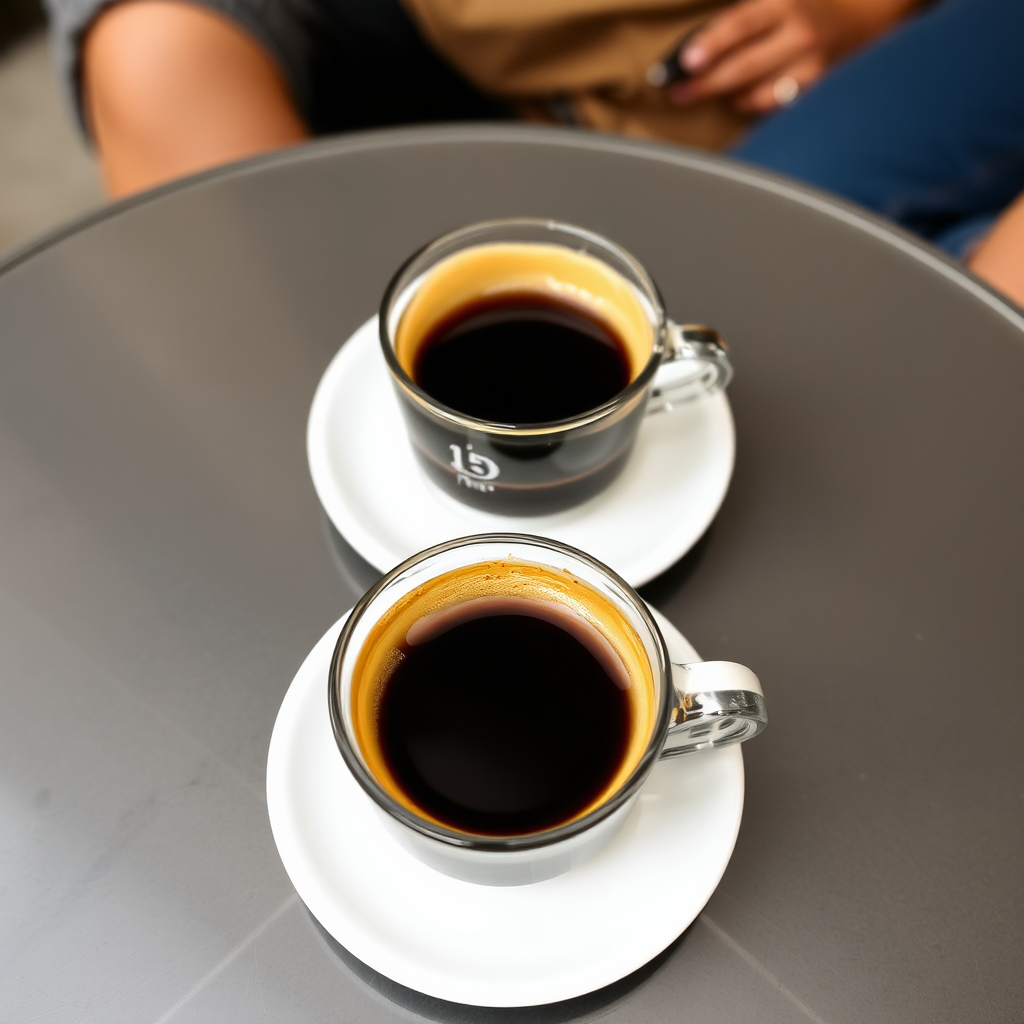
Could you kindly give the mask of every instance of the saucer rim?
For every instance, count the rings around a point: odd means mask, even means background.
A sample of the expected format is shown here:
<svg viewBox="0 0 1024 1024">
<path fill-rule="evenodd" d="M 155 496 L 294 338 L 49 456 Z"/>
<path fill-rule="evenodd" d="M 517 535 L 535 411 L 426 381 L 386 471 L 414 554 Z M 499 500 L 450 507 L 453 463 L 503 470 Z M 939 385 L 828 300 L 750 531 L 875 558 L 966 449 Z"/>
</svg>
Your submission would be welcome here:
<svg viewBox="0 0 1024 1024">
<path fill-rule="evenodd" d="M 332 469 L 329 447 L 329 425 L 335 399 L 350 363 L 362 355 L 362 346 L 372 348 L 378 345 L 378 314 L 373 314 L 351 334 L 332 357 L 317 385 L 307 419 L 306 442 L 307 462 L 316 495 L 325 513 L 338 531 L 359 555 L 380 572 L 387 572 L 414 552 L 397 552 L 387 547 L 350 507 Z M 706 399 L 721 404 L 726 435 L 724 439 L 728 452 L 724 484 L 699 518 L 699 527 L 678 536 L 670 532 L 659 534 L 653 544 L 627 564 L 619 563 L 611 566 L 634 587 L 642 586 L 667 570 L 691 549 L 714 521 L 728 492 L 735 468 L 736 434 L 731 408 L 724 391 Z M 466 505 L 472 513 L 489 521 L 477 524 L 457 521 L 456 500 L 427 481 L 426 489 L 436 508 L 453 517 L 452 538 L 473 533 L 510 531 L 543 534 L 551 516 L 513 517 L 495 515 Z M 591 515 L 599 514 L 603 492 L 588 500 L 593 504 Z"/>
</svg>

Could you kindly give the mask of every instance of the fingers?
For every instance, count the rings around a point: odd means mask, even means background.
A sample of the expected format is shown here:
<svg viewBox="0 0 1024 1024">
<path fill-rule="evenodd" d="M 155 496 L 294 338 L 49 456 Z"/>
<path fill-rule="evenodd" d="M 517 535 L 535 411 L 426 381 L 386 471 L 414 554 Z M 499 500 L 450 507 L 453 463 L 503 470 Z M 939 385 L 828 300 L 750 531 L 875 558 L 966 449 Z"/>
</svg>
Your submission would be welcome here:
<svg viewBox="0 0 1024 1024">
<path fill-rule="evenodd" d="M 763 34 L 728 52 L 703 73 L 673 87 L 669 93 L 675 102 L 683 105 L 712 96 L 722 96 L 750 90 L 767 79 L 777 77 L 798 62 L 806 60 L 815 52 L 817 40 L 813 28 L 804 19 L 794 18 L 773 25 Z"/>
<path fill-rule="evenodd" d="M 692 38 L 680 56 L 680 64 L 688 72 L 695 74 L 702 72 L 722 58 L 728 52 L 775 27 L 781 19 L 779 0 L 745 0 L 712 20 Z"/>
<path fill-rule="evenodd" d="M 783 69 L 781 74 L 772 75 L 748 89 L 740 91 L 732 101 L 736 109 L 743 113 L 756 114 L 767 113 L 779 107 L 788 105 L 802 92 L 821 76 L 825 69 L 825 61 L 817 57 L 808 57 Z"/>
</svg>

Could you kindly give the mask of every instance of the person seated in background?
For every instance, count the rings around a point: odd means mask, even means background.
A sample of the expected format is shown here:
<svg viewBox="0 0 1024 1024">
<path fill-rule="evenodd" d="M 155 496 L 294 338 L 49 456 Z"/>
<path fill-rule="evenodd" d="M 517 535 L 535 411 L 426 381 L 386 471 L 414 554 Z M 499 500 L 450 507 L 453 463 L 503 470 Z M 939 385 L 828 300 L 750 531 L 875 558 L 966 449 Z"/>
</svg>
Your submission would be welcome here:
<svg viewBox="0 0 1024 1024">
<path fill-rule="evenodd" d="M 919 0 L 537 0 L 71 0 L 48 0 L 59 65 L 74 93 L 82 121 L 98 150 L 110 192 L 117 197 L 189 173 L 321 134 L 389 124 L 515 117 L 573 123 L 593 128 L 719 149 L 738 138 L 752 117 L 772 109 L 788 97 L 779 87 L 808 86 L 830 63 L 878 35 L 916 6 Z M 709 29 L 694 36 L 682 59 L 702 91 L 699 100 L 650 85 L 646 75 L 703 22 Z"/>
<path fill-rule="evenodd" d="M 755 126 L 735 154 L 833 190 L 920 230 L 899 206 L 852 185 L 853 174 L 820 173 L 822 167 L 840 170 L 852 145 L 902 166 L 916 133 L 871 137 L 873 120 L 899 107 L 910 121 L 942 123 L 918 83 L 949 71 L 954 82 L 989 66 L 938 50 L 927 70 L 912 60 L 898 68 L 903 39 L 924 36 L 920 61 L 927 63 L 928 34 L 919 28 L 953 8 L 976 10 L 979 23 L 1019 0 L 941 0 L 918 15 L 919 0 L 402 0 L 49 0 L 58 59 L 72 89 L 83 124 L 97 147 L 111 195 L 124 195 L 196 171 L 298 142 L 314 134 L 416 122 L 520 118 L 571 124 L 717 149 L 736 142 L 756 119 L 783 107 L 790 108 Z M 1000 287 L 1006 287 L 1006 251 L 1013 255 L 1021 232 L 1011 213 L 974 252 L 972 265 Z M 683 80 L 664 88 L 649 73 L 675 52 Z M 879 54 L 890 55 L 877 83 L 857 84 L 878 66 Z M 794 161 L 787 155 L 793 153 L 833 155 Z M 838 61 L 839 69 L 815 84 Z M 869 173 L 868 161 L 851 164 Z M 1008 31 L 1001 52 L 1013 41 Z"/>
</svg>

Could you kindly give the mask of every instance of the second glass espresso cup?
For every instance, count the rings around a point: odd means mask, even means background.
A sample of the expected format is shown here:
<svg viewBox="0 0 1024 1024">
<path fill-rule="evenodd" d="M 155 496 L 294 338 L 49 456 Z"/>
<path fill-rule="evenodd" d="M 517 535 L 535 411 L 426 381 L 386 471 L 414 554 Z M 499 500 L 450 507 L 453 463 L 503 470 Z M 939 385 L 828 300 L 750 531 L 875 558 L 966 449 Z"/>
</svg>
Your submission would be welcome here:
<svg viewBox="0 0 1024 1024">
<path fill-rule="evenodd" d="M 416 456 L 431 481 L 456 499 L 484 510 L 507 515 L 538 515 L 572 507 L 599 493 L 621 472 L 633 447 L 642 417 L 724 388 L 733 374 L 723 341 L 711 327 L 679 325 L 668 319 L 657 287 L 637 260 L 612 242 L 582 228 L 545 220 L 511 219 L 476 224 L 443 236 L 413 256 L 395 275 L 384 294 L 379 319 L 380 339 Z M 433 357 L 444 346 L 449 350 L 440 362 Z"/>
<path fill-rule="evenodd" d="M 762 731 L 768 719 L 759 683 L 750 669 L 727 661 L 672 664 L 664 638 L 647 605 L 618 575 L 582 552 L 548 539 L 515 534 L 492 534 L 464 538 L 430 548 L 391 571 L 360 600 L 342 628 L 331 665 L 328 703 L 336 742 L 350 772 L 375 804 L 390 833 L 417 858 L 445 874 L 479 884 L 518 885 L 558 876 L 598 851 L 623 823 L 653 765 L 662 758 L 742 741 Z"/>
</svg>

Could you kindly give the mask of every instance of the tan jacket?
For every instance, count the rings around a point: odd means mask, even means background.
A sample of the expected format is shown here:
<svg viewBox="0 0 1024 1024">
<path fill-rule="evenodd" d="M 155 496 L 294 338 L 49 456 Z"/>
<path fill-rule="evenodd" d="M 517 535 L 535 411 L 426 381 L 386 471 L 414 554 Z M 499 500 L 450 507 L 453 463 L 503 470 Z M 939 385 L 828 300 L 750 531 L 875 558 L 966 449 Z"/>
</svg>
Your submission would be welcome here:
<svg viewBox="0 0 1024 1024">
<path fill-rule="evenodd" d="M 663 91 L 651 87 L 646 80 L 647 69 L 670 53 L 685 35 L 730 0 L 402 0 L 434 48 L 483 92 L 511 100 L 525 117 L 537 120 L 556 120 L 555 109 L 570 109 L 574 121 L 592 128 L 719 149 L 735 139 L 748 121 L 720 100 L 708 101 L 684 109 L 672 105 Z"/>
</svg>

